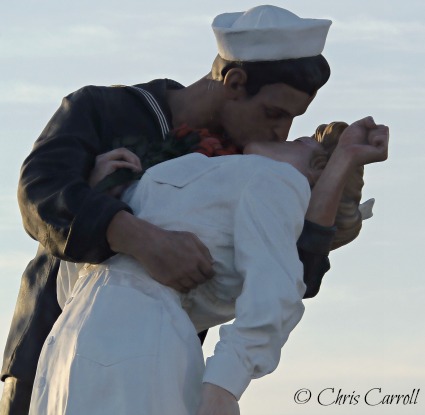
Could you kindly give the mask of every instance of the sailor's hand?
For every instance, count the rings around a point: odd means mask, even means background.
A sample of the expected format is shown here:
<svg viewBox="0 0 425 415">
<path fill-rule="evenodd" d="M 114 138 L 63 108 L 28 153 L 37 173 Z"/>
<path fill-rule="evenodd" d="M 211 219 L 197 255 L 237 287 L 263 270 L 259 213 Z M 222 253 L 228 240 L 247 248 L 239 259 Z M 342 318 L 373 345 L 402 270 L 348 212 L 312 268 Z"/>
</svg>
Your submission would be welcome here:
<svg viewBox="0 0 425 415">
<path fill-rule="evenodd" d="M 139 219 L 127 212 L 121 211 L 114 216 L 108 228 L 107 239 L 113 251 L 130 255 L 140 262 L 152 278 L 163 284 L 171 287 L 181 292 L 186 292 L 205 282 L 214 276 L 213 260 L 207 247 L 201 242 L 197 236 L 189 232 L 170 231 L 162 229 L 143 220 Z"/>
<path fill-rule="evenodd" d="M 228 391 L 218 386 L 204 382 L 202 389 L 201 402 L 196 414 L 197 415 L 240 415 L 239 405 L 235 397 Z"/>
</svg>

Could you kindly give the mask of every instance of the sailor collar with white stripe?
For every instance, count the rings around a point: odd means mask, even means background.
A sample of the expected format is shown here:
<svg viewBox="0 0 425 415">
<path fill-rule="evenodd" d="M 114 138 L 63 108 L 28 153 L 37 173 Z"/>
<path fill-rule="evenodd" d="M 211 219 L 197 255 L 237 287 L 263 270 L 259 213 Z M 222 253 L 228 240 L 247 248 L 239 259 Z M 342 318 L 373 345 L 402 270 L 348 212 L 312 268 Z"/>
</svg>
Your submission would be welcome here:
<svg viewBox="0 0 425 415">
<path fill-rule="evenodd" d="M 166 99 L 166 93 L 167 89 L 179 89 L 184 88 L 184 86 L 175 81 L 167 79 L 158 79 L 145 84 L 139 84 L 129 87 L 140 95 L 148 105 L 157 118 L 163 138 L 163 140 L 172 127 L 172 114 Z"/>
</svg>

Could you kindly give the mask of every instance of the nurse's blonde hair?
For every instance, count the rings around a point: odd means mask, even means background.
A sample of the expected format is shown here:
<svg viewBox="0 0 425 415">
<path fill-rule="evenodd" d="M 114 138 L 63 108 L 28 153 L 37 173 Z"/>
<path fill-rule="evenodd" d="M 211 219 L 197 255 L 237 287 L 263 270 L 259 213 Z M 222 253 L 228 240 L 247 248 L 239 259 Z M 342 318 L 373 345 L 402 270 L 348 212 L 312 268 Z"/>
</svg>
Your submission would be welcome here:
<svg viewBox="0 0 425 415">
<path fill-rule="evenodd" d="M 336 216 L 335 225 L 337 230 L 330 250 L 338 248 L 354 240 L 359 235 L 362 225 L 362 216 L 359 207 L 362 194 L 362 190 L 364 183 L 363 178 L 364 168 L 361 166 L 354 169 L 348 178 L 345 186 L 343 192 Z M 330 157 L 336 146 L 342 133 L 348 125 L 344 122 L 331 122 L 333 123 L 320 125 L 316 130 L 314 137 L 323 147 Z"/>
</svg>

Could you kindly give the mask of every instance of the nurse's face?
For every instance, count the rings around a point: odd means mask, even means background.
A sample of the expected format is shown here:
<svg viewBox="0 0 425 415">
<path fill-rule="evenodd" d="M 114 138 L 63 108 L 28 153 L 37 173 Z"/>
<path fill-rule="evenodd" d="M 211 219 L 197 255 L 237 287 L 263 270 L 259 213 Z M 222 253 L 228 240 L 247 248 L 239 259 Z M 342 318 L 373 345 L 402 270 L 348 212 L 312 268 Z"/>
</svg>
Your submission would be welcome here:
<svg viewBox="0 0 425 415">
<path fill-rule="evenodd" d="M 256 142 L 245 145 L 244 154 L 255 154 L 267 157 L 279 161 L 289 163 L 304 175 L 308 179 L 310 184 L 314 185 L 324 168 L 327 162 L 327 154 L 320 143 L 319 143 L 311 137 L 302 137 L 293 141 L 285 142 Z"/>
</svg>

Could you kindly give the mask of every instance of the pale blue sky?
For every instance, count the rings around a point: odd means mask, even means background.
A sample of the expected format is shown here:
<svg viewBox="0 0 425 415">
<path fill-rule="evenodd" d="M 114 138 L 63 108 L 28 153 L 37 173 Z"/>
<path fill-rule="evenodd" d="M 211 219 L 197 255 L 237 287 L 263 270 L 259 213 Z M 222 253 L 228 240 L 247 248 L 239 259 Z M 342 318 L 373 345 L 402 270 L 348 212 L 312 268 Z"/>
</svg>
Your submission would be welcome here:
<svg viewBox="0 0 425 415">
<path fill-rule="evenodd" d="M 376 197 L 375 216 L 365 224 L 360 237 L 352 244 L 331 255 L 332 269 L 326 276 L 321 293 L 316 299 L 306 301 L 306 314 L 284 348 L 282 361 L 278 370 L 270 376 L 253 382 L 241 401 L 242 415 L 353 414 L 425 414 L 425 335 L 423 327 L 425 287 L 422 267 L 423 255 L 422 219 L 425 208 L 425 197 L 422 189 L 425 178 L 425 143 L 423 136 L 425 45 L 425 3 L 421 0 L 306 0 L 274 1 L 303 17 L 328 18 L 333 20 L 324 54 L 329 61 L 333 72 L 329 82 L 321 91 L 307 113 L 295 122 L 290 138 L 312 133 L 316 125 L 334 120 L 353 121 L 366 115 L 374 115 L 377 121 L 389 124 L 391 129 L 390 159 L 384 164 L 366 167 L 364 198 Z M 183 0 L 175 1 L 95 0 L 89 1 L 23 0 L 2 4 L 0 15 L 0 137 L 2 149 L 0 156 L 0 177 L 2 193 L 0 197 L 0 266 L 2 281 L 0 293 L 0 349 L 4 345 L 23 269 L 36 250 L 36 244 L 23 232 L 15 199 L 19 167 L 37 137 L 64 95 L 84 85 L 131 84 L 168 76 L 188 85 L 208 72 L 216 50 L 210 23 L 216 14 L 226 11 L 242 11 L 259 3 L 241 0 L 205 2 Z M 343 393 L 364 395 L 371 388 L 382 387 L 382 394 L 406 394 L 421 387 L 418 405 L 369 407 L 361 400 L 358 405 L 320 406 L 315 399 L 320 391 L 330 386 Z M 294 404 L 293 396 L 299 388 L 312 389 L 313 400 L 305 405 Z M 206 353 L 211 353 L 217 333 L 209 336 Z"/>
</svg>

